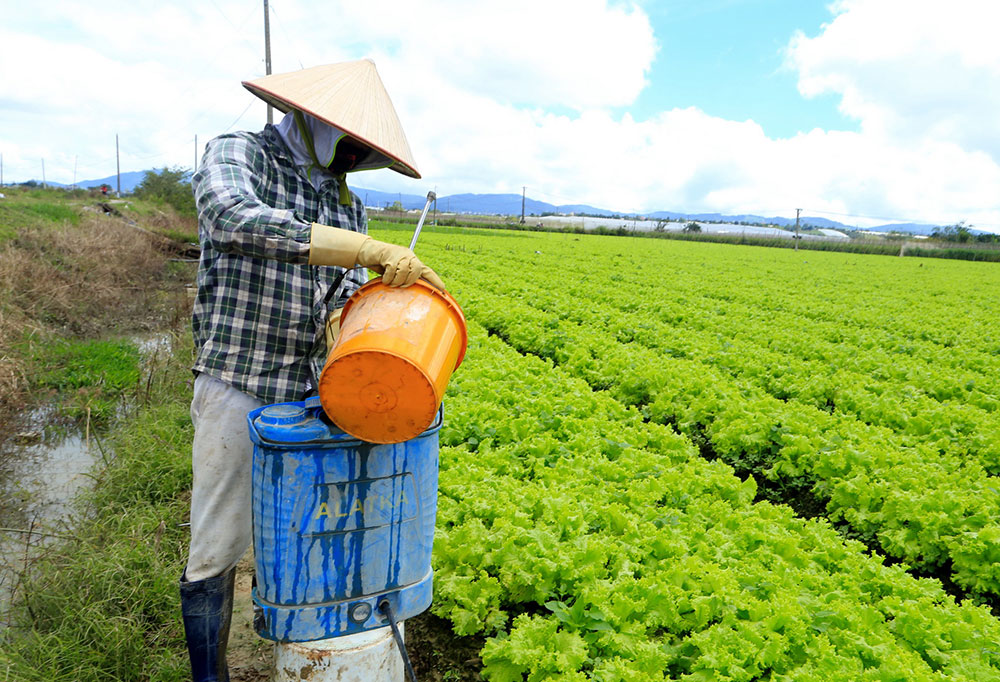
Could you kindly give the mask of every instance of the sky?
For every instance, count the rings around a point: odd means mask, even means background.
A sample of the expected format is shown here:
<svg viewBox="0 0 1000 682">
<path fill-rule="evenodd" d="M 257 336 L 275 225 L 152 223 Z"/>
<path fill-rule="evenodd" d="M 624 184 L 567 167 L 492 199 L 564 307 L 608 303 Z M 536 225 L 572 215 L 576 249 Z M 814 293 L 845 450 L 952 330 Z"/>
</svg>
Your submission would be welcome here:
<svg viewBox="0 0 1000 682">
<path fill-rule="evenodd" d="M 864 227 L 890 222 L 963 223 L 1000 233 L 1000 41 L 994 36 L 1000 13 L 997 0 L 638 0 L 344 0 L 269 0 L 273 73 L 367 57 L 373 59 L 399 115 L 422 177 L 417 181 L 384 169 L 354 174 L 353 186 L 408 194 L 515 193 L 556 204 L 582 203 L 620 212 L 678 211 L 794 217 L 796 210 Z M 53 0 L 44 3 L 6 2 L 0 27 L 0 150 L 4 183 L 43 178 L 66 184 L 115 174 L 117 134 L 122 172 L 167 167 L 192 167 L 208 139 L 228 131 L 262 129 L 267 108 L 240 84 L 265 74 L 262 0 L 110 0 L 100 3 Z"/>
</svg>

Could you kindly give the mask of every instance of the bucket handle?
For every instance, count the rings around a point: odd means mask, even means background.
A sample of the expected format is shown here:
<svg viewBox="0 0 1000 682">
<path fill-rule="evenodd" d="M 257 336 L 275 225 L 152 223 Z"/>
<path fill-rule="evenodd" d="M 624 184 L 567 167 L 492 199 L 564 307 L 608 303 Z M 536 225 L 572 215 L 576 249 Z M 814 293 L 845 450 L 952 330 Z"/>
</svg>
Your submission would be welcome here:
<svg viewBox="0 0 1000 682">
<path fill-rule="evenodd" d="M 340 292 L 345 279 L 349 273 L 359 268 L 355 267 L 356 268 L 343 269 L 331 286 L 323 300 L 324 308 L 328 306 L 333 297 Z"/>
</svg>

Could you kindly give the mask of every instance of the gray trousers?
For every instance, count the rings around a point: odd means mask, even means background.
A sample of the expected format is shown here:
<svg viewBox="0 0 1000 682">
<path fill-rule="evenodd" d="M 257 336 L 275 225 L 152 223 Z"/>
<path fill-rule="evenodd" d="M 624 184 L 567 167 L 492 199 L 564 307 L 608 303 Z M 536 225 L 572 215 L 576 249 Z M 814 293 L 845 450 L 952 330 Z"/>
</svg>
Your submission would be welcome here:
<svg viewBox="0 0 1000 682">
<path fill-rule="evenodd" d="M 185 576 L 187 581 L 197 581 L 221 575 L 237 564 L 252 542 L 251 492 L 252 444 L 248 436 L 247 414 L 264 403 L 208 375 L 199 374 L 195 381 L 191 411 L 194 433 L 192 450 L 193 480 L 190 515 L 191 537 Z"/>
</svg>

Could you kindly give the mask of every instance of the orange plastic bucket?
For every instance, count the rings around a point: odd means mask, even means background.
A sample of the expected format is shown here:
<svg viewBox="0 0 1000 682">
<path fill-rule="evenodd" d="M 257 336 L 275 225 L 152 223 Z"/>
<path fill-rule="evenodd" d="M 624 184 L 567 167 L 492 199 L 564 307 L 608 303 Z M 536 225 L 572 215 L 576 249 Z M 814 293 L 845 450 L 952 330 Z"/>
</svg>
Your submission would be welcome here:
<svg viewBox="0 0 1000 682">
<path fill-rule="evenodd" d="M 452 373 L 461 363 L 467 347 L 467 330 L 464 316 L 457 302 L 448 294 L 421 280 L 407 288 L 391 288 L 376 279 L 361 287 L 348 301 L 343 311 L 339 336 L 327 359 L 319 380 L 318 392 L 324 411 L 341 430 L 364 441 L 385 444 L 406 441 L 423 433 L 433 422 Z"/>
</svg>

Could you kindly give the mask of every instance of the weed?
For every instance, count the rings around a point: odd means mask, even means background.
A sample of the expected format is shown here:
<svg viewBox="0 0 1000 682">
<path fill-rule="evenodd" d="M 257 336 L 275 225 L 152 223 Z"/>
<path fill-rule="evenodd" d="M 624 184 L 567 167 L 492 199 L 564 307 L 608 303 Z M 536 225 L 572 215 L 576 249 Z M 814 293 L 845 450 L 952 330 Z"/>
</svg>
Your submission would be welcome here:
<svg viewBox="0 0 1000 682">
<path fill-rule="evenodd" d="M 25 210 L 52 222 L 68 222 L 76 225 L 80 219 L 79 213 L 73 208 L 63 203 L 45 202 L 25 204 Z"/>
<path fill-rule="evenodd" d="M 96 488 L 81 497 L 61 532 L 73 538 L 52 546 L 21 584 L 20 601 L 12 612 L 10 627 L 0 651 L 0 670 L 7 667 L 11 679 L 27 682 L 58 680 L 93 682 L 101 680 L 183 680 L 188 675 L 177 595 L 177 580 L 180 575 L 187 542 L 186 531 L 179 526 L 187 516 L 187 492 L 190 488 L 190 423 L 186 408 L 190 389 L 182 352 L 170 356 L 175 360 L 159 370 L 164 376 L 155 383 L 156 398 L 129 424 L 107 443 L 115 454 L 98 476 Z"/>
<path fill-rule="evenodd" d="M 0 204 L 0 420 L 25 404 L 32 385 L 64 390 L 77 390 L 81 387 L 66 388 L 62 382 L 75 383 L 70 376 L 55 381 L 53 372 L 86 370 L 89 350 L 65 357 L 47 355 L 45 350 L 57 336 L 67 339 L 106 337 L 112 328 L 117 336 L 169 327 L 188 314 L 184 285 L 193 280 L 193 266 L 188 263 L 171 263 L 150 237 L 118 218 L 83 213 L 77 222 L 54 223 L 29 206 L 57 206 L 56 210 L 41 208 L 41 214 L 77 213 L 73 203 L 74 192 L 36 188 L 31 190 L 14 189 Z M 108 412 L 106 406 L 97 406 L 94 401 L 105 402 L 121 385 L 109 375 L 95 396 L 92 382 L 77 397 L 77 412 L 82 415 L 88 406 L 100 416 Z M 143 211 L 154 212 L 146 203 L 137 203 Z"/>
<path fill-rule="evenodd" d="M 63 396 L 63 411 L 73 418 L 91 420 L 99 425 L 108 423 L 114 416 L 123 396 L 137 386 L 139 379 L 139 351 L 133 343 L 124 341 L 57 341 L 33 346 L 29 351 L 32 363 L 40 369 L 30 377 L 33 388 L 61 392 Z"/>
</svg>

